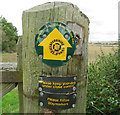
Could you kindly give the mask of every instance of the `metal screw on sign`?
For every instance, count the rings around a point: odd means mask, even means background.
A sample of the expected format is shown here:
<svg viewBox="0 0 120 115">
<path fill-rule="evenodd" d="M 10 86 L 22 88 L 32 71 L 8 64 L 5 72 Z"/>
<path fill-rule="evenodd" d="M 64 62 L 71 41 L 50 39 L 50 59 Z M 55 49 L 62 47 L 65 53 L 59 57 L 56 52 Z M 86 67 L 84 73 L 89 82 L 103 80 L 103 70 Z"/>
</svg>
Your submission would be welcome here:
<svg viewBox="0 0 120 115">
<path fill-rule="evenodd" d="M 43 92 L 40 92 L 40 96 L 43 96 Z"/>
<path fill-rule="evenodd" d="M 69 54 L 68 59 L 71 59 L 71 56 Z"/>
<path fill-rule="evenodd" d="M 77 80 L 77 77 L 74 77 L 74 80 Z"/>
<path fill-rule="evenodd" d="M 43 102 L 40 102 L 40 106 L 43 106 Z"/>
<path fill-rule="evenodd" d="M 45 34 L 43 34 L 43 38 L 46 38 L 48 36 Z"/>
<path fill-rule="evenodd" d="M 42 89 L 43 88 L 39 87 L 39 91 L 42 91 Z"/>
<path fill-rule="evenodd" d="M 76 87 L 73 87 L 73 91 L 77 90 L 76 89 Z"/>
<path fill-rule="evenodd" d="M 66 39 L 70 37 L 69 36 L 67 33 L 65 36 Z"/>
<path fill-rule="evenodd" d="M 72 107 L 75 108 L 75 104 L 73 104 Z"/>
</svg>

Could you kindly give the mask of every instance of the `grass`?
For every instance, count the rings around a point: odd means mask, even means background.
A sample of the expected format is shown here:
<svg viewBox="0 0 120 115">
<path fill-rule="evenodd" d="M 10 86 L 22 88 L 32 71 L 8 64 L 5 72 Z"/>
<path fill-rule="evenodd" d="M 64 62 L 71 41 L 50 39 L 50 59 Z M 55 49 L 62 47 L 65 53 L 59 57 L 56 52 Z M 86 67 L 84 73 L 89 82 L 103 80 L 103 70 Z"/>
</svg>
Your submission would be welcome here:
<svg viewBox="0 0 120 115">
<path fill-rule="evenodd" d="M 6 56 L 10 54 L 11 53 L 3 53 L 2 56 Z"/>
<path fill-rule="evenodd" d="M 18 113 L 19 111 L 19 103 L 18 92 L 17 88 L 18 90 L 18 88 L 17 87 L 14 89 L 9 93 L 5 95 L 2 99 L 2 113 Z"/>
<path fill-rule="evenodd" d="M 2 98 L 0 98 L 0 115 L 2 114 Z"/>
</svg>

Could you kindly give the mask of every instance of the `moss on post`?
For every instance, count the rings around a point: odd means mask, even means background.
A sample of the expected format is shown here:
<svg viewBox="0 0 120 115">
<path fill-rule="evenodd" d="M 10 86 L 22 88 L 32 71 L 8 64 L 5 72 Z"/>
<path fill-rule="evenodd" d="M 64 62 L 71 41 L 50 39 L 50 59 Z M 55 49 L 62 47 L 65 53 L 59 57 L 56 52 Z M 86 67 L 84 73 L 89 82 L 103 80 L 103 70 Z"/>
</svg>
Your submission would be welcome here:
<svg viewBox="0 0 120 115">
<path fill-rule="evenodd" d="M 38 106 L 39 99 L 38 84 L 38 79 L 40 75 L 59 76 L 68 76 L 77 75 L 78 77 L 77 92 L 77 96 L 76 107 L 71 109 L 59 111 L 57 112 L 62 113 L 85 113 L 86 111 L 86 97 L 87 81 L 88 61 L 88 54 L 87 50 L 88 46 L 88 29 L 89 21 L 86 15 L 79 11 L 78 7 L 70 3 L 60 2 L 54 2 L 50 3 L 47 3 L 39 6 L 35 6 L 35 7 L 30 9 L 23 12 L 23 19 L 22 17 L 23 23 L 23 29 L 22 50 L 22 54 L 23 80 L 23 84 L 24 104 L 24 112 L 27 113 L 39 113 L 44 112 L 44 109 Z M 42 26 L 49 22 L 61 22 L 67 24 L 72 30 L 72 31 L 80 37 L 80 39 L 76 47 L 76 51 L 73 57 L 68 63 L 63 66 L 54 68 L 48 66 L 41 62 L 39 58 L 36 53 L 34 43 L 36 34 L 41 27 Z"/>
</svg>

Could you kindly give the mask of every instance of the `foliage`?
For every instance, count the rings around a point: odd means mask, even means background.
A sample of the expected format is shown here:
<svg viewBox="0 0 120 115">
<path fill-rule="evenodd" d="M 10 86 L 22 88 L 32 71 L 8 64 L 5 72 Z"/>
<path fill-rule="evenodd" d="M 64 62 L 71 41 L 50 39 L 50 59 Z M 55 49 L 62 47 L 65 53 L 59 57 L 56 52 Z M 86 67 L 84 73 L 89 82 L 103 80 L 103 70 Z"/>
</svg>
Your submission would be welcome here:
<svg viewBox="0 0 120 115">
<path fill-rule="evenodd" d="M 2 31 L 2 51 L 7 52 L 12 52 L 16 51 L 16 44 L 18 39 L 17 28 L 15 26 L 14 27 L 12 23 L 7 22 L 7 20 L 5 18 L 1 17 L 0 18 L 0 22 L 1 28 L 0 28 Z"/>
<path fill-rule="evenodd" d="M 101 51 L 102 53 L 101 57 L 99 54 L 97 59 L 94 63 L 90 63 L 89 67 L 89 71 L 88 73 L 89 77 L 88 82 L 88 86 L 87 103 L 87 113 L 96 114 L 98 113 L 103 114 L 113 114 L 113 113 L 117 115 L 119 112 L 120 105 L 119 104 L 120 100 L 119 99 L 120 87 L 119 89 L 120 82 L 120 78 L 119 80 L 120 74 L 120 68 L 118 64 L 119 58 L 117 49 L 116 52 L 113 48 L 114 52 L 114 54 L 109 53 L 107 56 Z"/>
<path fill-rule="evenodd" d="M 2 113 L 18 113 L 19 111 L 19 104 L 18 91 L 16 87 L 15 89 L 14 89 L 3 97 L 2 100 Z"/>
</svg>

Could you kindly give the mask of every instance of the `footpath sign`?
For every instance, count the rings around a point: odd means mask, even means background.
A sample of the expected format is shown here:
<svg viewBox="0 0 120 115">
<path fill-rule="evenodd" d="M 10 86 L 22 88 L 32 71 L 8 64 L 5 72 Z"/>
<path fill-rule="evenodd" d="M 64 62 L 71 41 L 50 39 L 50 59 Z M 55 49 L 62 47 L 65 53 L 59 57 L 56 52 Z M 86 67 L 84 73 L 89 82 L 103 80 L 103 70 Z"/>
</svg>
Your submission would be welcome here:
<svg viewBox="0 0 120 115">
<path fill-rule="evenodd" d="M 77 93 L 76 93 L 77 77 L 78 76 L 66 77 L 52 77 L 40 76 L 39 79 L 39 104 L 41 107 L 45 107 L 46 108 L 59 110 L 61 109 L 65 109 L 74 108 L 75 106 Z"/>
<path fill-rule="evenodd" d="M 46 65 L 47 63 L 47 65 L 56 67 L 57 66 L 61 66 L 63 65 L 72 58 L 73 54 L 75 50 L 75 40 L 74 35 L 70 28 L 66 25 L 60 22 L 53 22 L 51 23 L 45 24 L 45 25 L 41 27 L 37 34 L 35 38 L 35 47 L 37 54 Z"/>
</svg>

